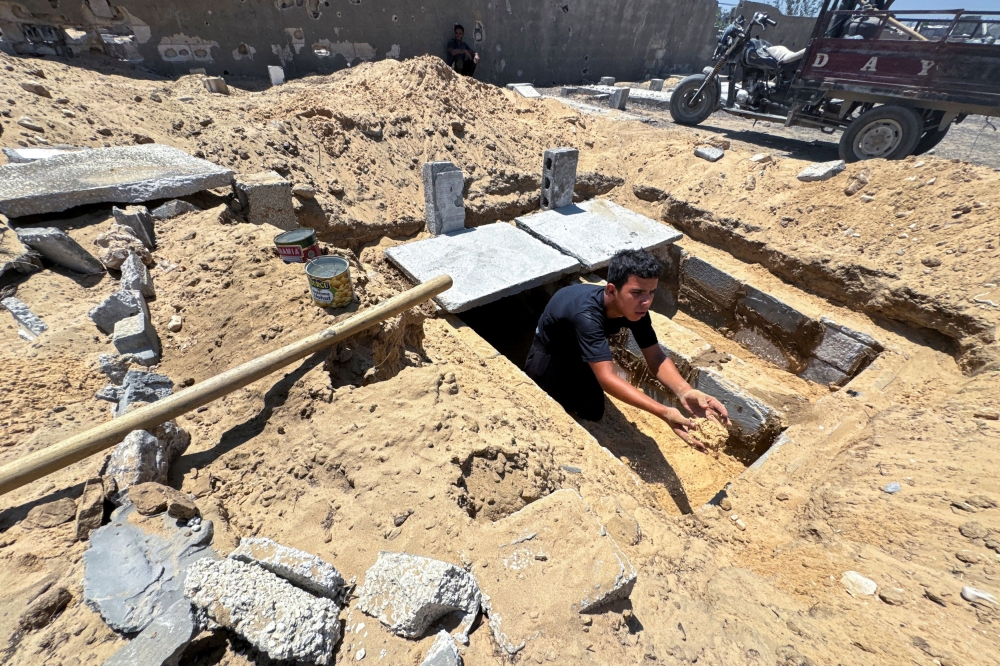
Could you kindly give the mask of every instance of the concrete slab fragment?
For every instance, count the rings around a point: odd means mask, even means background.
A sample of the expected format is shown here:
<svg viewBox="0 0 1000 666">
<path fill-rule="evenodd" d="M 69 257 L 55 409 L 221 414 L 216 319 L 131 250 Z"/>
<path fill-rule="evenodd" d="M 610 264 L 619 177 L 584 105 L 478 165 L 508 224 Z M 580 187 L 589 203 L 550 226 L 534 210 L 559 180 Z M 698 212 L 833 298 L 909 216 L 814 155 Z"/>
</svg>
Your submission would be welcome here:
<svg viewBox="0 0 1000 666">
<path fill-rule="evenodd" d="M 115 324 L 111 339 L 119 354 L 132 354 L 139 358 L 144 365 L 152 365 L 158 361 L 161 351 L 159 338 L 148 317 L 143 312 L 120 320 Z"/>
<path fill-rule="evenodd" d="M 115 221 L 120 225 L 129 228 L 132 232 L 144 245 L 147 249 L 151 250 L 155 248 L 155 236 L 153 219 L 145 206 L 128 206 L 123 209 L 113 206 L 112 211 Z"/>
<path fill-rule="evenodd" d="M 189 212 L 199 212 L 201 209 L 194 205 L 179 199 L 174 199 L 163 204 L 152 211 L 151 214 L 154 220 L 167 220 Z"/>
<path fill-rule="evenodd" d="M 654 250 L 679 240 L 683 235 L 671 227 L 604 199 L 596 199 L 515 219 L 517 227 L 579 261 L 587 271 L 606 267 L 616 252 L 627 249 L 641 249 Z"/>
<path fill-rule="evenodd" d="M 625 110 L 630 94 L 630 88 L 616 88 L 610 95 L 608 99 L 608 104 L 610 108 L 618 110 Z"/>
<path fill-rule="evenodd" d="M 509 224 L 496 223 L 405 244 L 387 249 L 384 254 L 408 277 L 419 283 L 442 274 L 449 274 L 454 279 L 454 286 L 434 299 L 446 312 L 457 313 L 552 281 L 581 267 L 576 260 L 556 250 Z"/>
<path fill-rule="evenodd" d="M 48 327 L 41 319 L 31 312 L 27 305 L 15 297 L 8 297 L 0 300 L 0 304 L 8 310 L 19 324 L 36 336 L 46 331 Z"/>
<path fill-rule="evenodd" d="M 807 182 L 815 182 L 828 180 L 845 170 L 847 164 L 842 160 L 820 163 L 814 163 L 800 172 L 797 177 L 800 181 Z"/>
<path fill-rule="evenodd" d="M 184 650 L 191 640 L 196 628 L 190 603 L 184 598 L 173 604 L 151 622 L 143 631 L 104 662 L 104 666 L 176 666 Z"/>
<path fill-rule="evenodd" d="M 345 582 L 342 576 L 333 565 L 314 555 L 297 549 L 285 546 L 267 538 L 242 538 L 238 547 L 229 554 L 230 558 L 250 563 L 255 563 L 297 586 L 315 594 L 339 601 L 343 597 Z"/>
<path fill-rule="evenodd" d="M 195 158 L 176 148 L 157 144 L 108 148 L 69 153 L 26 164 L 0 166 L 0 213 L 12 218 L 28 215 L 63 211 L 77 206 L 105 202 L 130 203 L 184 196 L 208 189 L 228 186 L 232 179 L 232 171 L 207 161 Z"/>
<path fill-rule="evenodd" d="M 1 149 L 10 164 L 20 164 L 32 162 L 67 153 L 82 151 L 88 149 L 73 147 L 68 147 L 64 148 L 60 147 L 31 148 L 6 147 Z"/>
<path fill-rule="evenodd" d="M 138 291 L 121 290 L 109 296 L 100 304 L 88 311 L 88 315 L 98 328 L 103 332 L 109 334 L 113 333 L 115 324 L 125 318 L 142 313 L 148 318 L 148 310 L 144 299 Z"/>
<path fill-rule="evenodd" d="M 292 200 L 291 183 L 273 170 L 254 174 L 236 176 L 233 186 L 242 210 L 251 224 L 270 224 L 280 229 L 289 230 L 298 228 Z"/>
<path fill-rule="evenodd" d="M 443 630 L 436 635 L 435 640 L 420 666 L 463 666 L 463 661 L 453 640 L 447 632 Z"/>
<path fill-rule="evenodd" d="M 541 94 L 536 90 L 532 84 L 528 83 L 512 83 L 505 86 L 509 89 L 513 90 L 518 93 L 523 97 L 528 98 L 540 98 Z"/>
<path fill-rule="evenodd" d="M 155 292 L 151 276 L 148 269 L 135 253 L 130 253 L 128 257 L 123 263 L 121 267 L 121 276 L 120 285 L 123 290 L 137 291 L 147 298 L 154 298 Z"/>
<path fill-rule="evenodd" d="M 695 148 L 694 155 L 710 162 L 717 162 L 724 156 L 725 152 L 723 149 L 709 146 L 702 146 Z"/>
<path fill-rule="evenodd" d="M 747 442 L 759 442 L 762 438 L 762 434 L 772 429 L 780 419 L 780 415 L 767 405 L 748 394 L 714 370 L 699 368 L 694 380 L 692 386 L 718 399 L 725 407 L 735 429 L 740 430 L 739 436 Z"/>
<path fill-rule="evenodd" d="M 18 237 L 14 230 L 0 221 L 0 277 L 9 271 L 15 271 L 21 273 L 31 273 L 42 269 L 41 257 L 38 252 L 33 250 L 22 241 Z"/>
<path fill-rule="evenodd" d="M 16 230 L 18 238 L 26 245 L 30 247 L 47 259 L 58 265 L 83 274 L 97 274 L 104 273 L 105 269 L 100 261 L 62 230 L 51 227 L 41 228 L 21 228 Z"/>
<path fill-rule="evenodd" d="M 615 83 L 615 77 L 600 77 L 599 83 L 604 86 L 613 86 Z"/>
<path fill-rule="evenodd" d="M 424 192 L 426 229 L 433 235 L 463 230 L 465 222 L 465 212 L 463 196 L 464 178 L 461 169 L 449 161 L 426 162 L 422 169 L 422 176 Z"/>
</svg>

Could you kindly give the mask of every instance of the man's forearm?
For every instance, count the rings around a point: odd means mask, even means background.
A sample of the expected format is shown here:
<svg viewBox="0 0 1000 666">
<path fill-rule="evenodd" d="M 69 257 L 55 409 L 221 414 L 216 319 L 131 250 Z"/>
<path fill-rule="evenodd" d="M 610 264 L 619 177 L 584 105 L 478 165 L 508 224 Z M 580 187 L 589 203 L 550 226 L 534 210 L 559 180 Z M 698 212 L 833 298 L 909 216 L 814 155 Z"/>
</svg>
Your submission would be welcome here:
<svg viewBox="0 0 1000 666">
<path fill-rule="evenodd" d="M 599 383 L 604 391 L 613 397 L 632 406 L 639 408 L 658 416 L 662 416 L 665 410 L 665 406 L 648 396 L 614 373 L 611 373 L 598 378 Z"/>
<path fill-rule="evenodd" d="M 685 392 L 692 388 L 688 382 L 681 376 L 673 361 L 669 358 L 665 358 L 660 365 L 656 373 L 656 378 L 676 395 L 679 397 Z"/>
</svg>

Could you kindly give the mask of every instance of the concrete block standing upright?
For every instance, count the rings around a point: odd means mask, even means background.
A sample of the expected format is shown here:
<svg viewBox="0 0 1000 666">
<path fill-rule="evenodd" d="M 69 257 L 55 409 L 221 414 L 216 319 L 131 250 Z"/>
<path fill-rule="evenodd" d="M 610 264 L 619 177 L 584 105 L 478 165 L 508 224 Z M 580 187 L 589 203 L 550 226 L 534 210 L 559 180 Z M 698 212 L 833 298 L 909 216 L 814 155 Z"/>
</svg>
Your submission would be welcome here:
<svg viewBox="0 0 1000 666">
<path fill-rule="evenodd" d="M 617 88 L 610 96 L 608 102 L 611 109 L 624 110 L 629 96 L 630 88 Z"/>
<path fill-rule="evenodd" d="M 217 93 L 227 95 L 229 94 L 229 90 L 225 80 L 221 77 L 207 77 L 203 82 L 207 90 L 212 93 Z"/>
<path fill-rule="evenodd" d="M 442 161 L 424 163 L 422 173 L 424 191 L 426 228 L 434 236 L 464 229 L 465 211 L 463 198 L 464 178 L 462 171 L 453 163 Z"/>
<path fill-rule="evenodd" d="M 234 182 L 234 189 L 248 222 L 257 225 L 267 223 L 284 230 L 290 230 L 298 228 L 292 201 L 291 184 L 274 171 L 268 171 L 255 174 L 237 176 Z"/>
<path fill-rule="evenodd" d="M 650 79 L 649 90 L 652 91 L 662 91 L 663 87 L 664 81 L 663 79 Z"/>
<path fill-rule="evenodd" d="M 283 68 L 279 66 L 268 66 L 268 73 L 272 86 L 277 86 L 282 84 L 285 82 L 285 78 Z"/>
<path fill-rule="evenodd" d="M 542 175 L 541 208 L 547 210 L 559 208 L 572 204 L 574 191 L 579 153 L 578 149 L 565 147 L 544 150 Z"/>
</svg>

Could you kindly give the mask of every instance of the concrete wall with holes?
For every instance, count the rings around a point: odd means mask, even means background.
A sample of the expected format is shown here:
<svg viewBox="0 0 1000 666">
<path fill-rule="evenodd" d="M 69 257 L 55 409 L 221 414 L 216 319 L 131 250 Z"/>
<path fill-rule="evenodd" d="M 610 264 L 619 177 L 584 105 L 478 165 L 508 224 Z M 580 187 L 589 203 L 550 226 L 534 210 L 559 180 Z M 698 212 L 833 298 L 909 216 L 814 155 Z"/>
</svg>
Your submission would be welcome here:
<svg viewBox="0 0 1000 666">
<path fill-rule="evenodd" d="M 604 75 L 631 81 L 692 71 L 706 63 L 714 47 L 716 0 L 421 0 L 108 0 L 0 0 L 0 48 L 11 53 L 72 55 L 84 52 L 102 52 L 163 74 L 174 75 L 203 67 L 208 73 L 266 77 L 267 65 L 283 65 L 288 79 L 314 72 L 329 72 L 366 61 L 431 54 L 443 57 L 455 22 L 465 25 L 467 42 L 482 55 L 476 78 L 497 84 L 526 81 L 542 86 L 595 81 Z"/>
</svg>

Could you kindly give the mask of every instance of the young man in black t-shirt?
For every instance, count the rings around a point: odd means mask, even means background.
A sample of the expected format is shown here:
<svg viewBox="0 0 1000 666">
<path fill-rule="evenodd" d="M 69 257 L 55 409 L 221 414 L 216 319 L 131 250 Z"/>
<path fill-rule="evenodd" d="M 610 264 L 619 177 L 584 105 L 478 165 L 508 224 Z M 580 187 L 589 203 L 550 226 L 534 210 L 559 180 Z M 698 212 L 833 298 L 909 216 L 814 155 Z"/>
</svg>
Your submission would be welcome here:
<svg viewBox="0 0 1000 666">
<path fill-rule="evenodd" d="M 678 436 L 703 453 L 706 449 L 686 431 L 693 423 L 678 410 L 661 404 L 643 393 L 614 372 L 608 338 L 624 328 L 630 329 L 653 376 L 675 393 L 682 406 L 691 414 L 728 423 L 727 410 L 718 400 L 690 386 L 660 348 L 648 313 L 662 268 L 653 256 L 642 250 L 625 250 L 616 254 L 609 265 L 607 286 L 575 285 L 563 288 L 552 297 L 540 318 L 526 363 L 526 373 L 568 411 L 586 420 L 599 421 L 604 414 L 604 392 L 622 401 L 651 413 L 666 421 Z"/>
<path fill-rule="evenodd" d="M 467 76 L 473 76 L 480 59 L 479 54 L 472 49 L 468 44 L 464 42 L 464 27 L 458 24 L 454 25 L 454 36 L 446 45 L 446 63 L 461 74 Z"/>
</svg>

